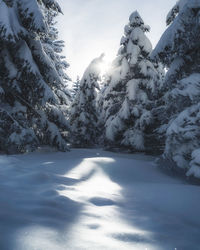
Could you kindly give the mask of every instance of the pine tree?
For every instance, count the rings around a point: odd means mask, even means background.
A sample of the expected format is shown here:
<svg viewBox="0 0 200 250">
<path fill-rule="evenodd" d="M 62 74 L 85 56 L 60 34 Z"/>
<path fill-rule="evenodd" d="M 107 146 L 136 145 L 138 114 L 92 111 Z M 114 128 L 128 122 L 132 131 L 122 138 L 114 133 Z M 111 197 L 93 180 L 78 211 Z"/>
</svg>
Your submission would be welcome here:
<svg viewBox="0 0 200 250">
<path fill-rule="evenodd" d="M 58 29 L 54 26 L 58 23 L 54 20 L 58 16 L 58 12 L 53 9 L 45 9 L 45 19 L 48 25 L 49 32 L 45 34 L 42 38 L 43 42 L 43 46 L 46 53 L 51 59 L 51 60 L 59 75 L 62 80 L 60 86 L 55 91 L 60 100 L 60 103 L 59 108 L 65 116 L 67 119 L 69 116 L 69 111 L 72 99 L 72 95 L 69 90 L 69 84 L 71 84 L 71 78 L 67 75 L 66 71 L 70 65 L 65 61 L 66 57 L 62 55 L 63 49 L 65 46 L 65 42 L 61 40 L 58 40 Z"/>
<path fill-rule="evenodd" d="M 188 177 L 193 176 L 196 178 L 200 178 L 200 148 L 199 148 L 195 150 L 194 150 L 192 154 L 192 159 L 190 163 L 190 168 L 188 172 L 187 171 L 187 175 Z"/>
<path fill-rule="evenodd" d="M 64 115 L 60 108 L 62 101 L 59 93 L 62 93 L 63 79 L 60 75 L 56 67 L 54 59 L 47 52 L 44 43 L 44 38 L 50 38 L 49 32 L 49 25 L 46 19 L 45 11 L 49 11 L 62 12 L 56 1 L 52 0 L 43 0 L 39 1 L 35 0 L 0 0 L 0 94 L 0 150 L 10 153 L 24 152 L 32 150 L 42 145 L 48 145 L 56 147 L 60 150 L 67 150 L 66 133 L 68 129 L 68 124 Z"/>
<path fill-rule="evenodd" d="M 99 145 L 104 146 L 105 138 L 105 129 L 104 127 L 105 123 L 105 119 L 107 108 L 106 103 L 105 96 L 109 83 L 111 79 L 111 73 L 110 75 L 109 69 L 110 65 L 108 65 L 107 72 L 101 76 L 101 81 L 99 85 L 100 85 L 100 90 L 98 93 L 97 99 L 98 111 L 99 115 L 98 126 L 101 132 L 99 140 Z"/>
<path fill-rule="evenodd" d="M 73 83 L 72 92 L 72 98 L 75 98 L 78 91 L 80 87 L 80 78 L 78 75 L 77 78 L 75 82 Z"/>
<path fill-rule="evenodd" d="M 153 118 L 152 117 L 151 111 L 156 93 L 156 86 L 161 78 L 159 71 L 151 61 L 149 57 L 152 50 L 152 46 L 145 33 L 149 31 L 149 26 L 144 25 L 144 22 L 137 11 L 132 13 L 129 19 L 129 24 L 125 26 L 124 35 L 121 40 L 121 45 L 117 57 L 113 63 L 110 76 L 107 83 L 108 87 L 105 91 L 103 111 L 105 115 L 105 119 L 106 139 L 110 145 L 120 147 L 126 147 L 132 150 L 144 150 L 145 148 L 144 135 L 147 128 L 152 122 Z"/>
<path fill-rule="evenodd" d="M 60 88 L 63 91 L 57 90 L 56 94 L 59 96 L 59 97 L 62 103 L 62 107 L 61 105 L 62 110 L 68 110 L 71 102 L 71 94 L 68 89 L 68 83 L 71 82 L 71 78 L 67 75 L 66 71 L 69 66 L 71 66 L 65 61 L 66 57 L 62 55 L 63 49 L 65 46 L 65 42 L 61 40 L 58 40 L 58 29 L 54 26 L 58 23 L 54 20 L 58 15 L 57 11 L 53 9 L 45 9 L 45 19 L 48 25 L 49 31 L 48 33 L 44 34 L 43 39 L 43 46 L 45 51 L 49 57 L 50 57 L 53 64 L 62 80 Z"/>
<path fill-rule="evenodd" d="M 72 138 L 72 145 L 78 147 L 90 147 L 96 145 L 97 143 L 99 133 L 98 124 L 98 120 L 97 99 L 96 101 L 97 96 L 97 92 L 99 88 L 100 73 L 100 69 L 99 65 L 102 61 L 102 56 L 93 60 L 88 67 L 85 72 L 80 82 L 80 86 L 75 98 L 72 104 L 71 111 L 70 123 L 72 130 L 73 137 Z"/>
<path fill-rule="evenodd" d="M 189 163 L 192 159 L 192 152 L 196 149 L 200 147 L 200 134 L 199 123 L 200 111 L 199 107 L 200 101 L 200 50 L 199 46 L 200 32 L 200 25 L 199 21 L 200 11 L 200 1 L 190 0 L 181 0 L 172 8 L 167 17 L 167 25 L 169 26 L 161 38 L 152 55 L 155 58 L 163 63 L 168 69 L 162 89 L 163 94 L 161 100 L 159 110 L 161 119 L 160 120 L 161 125 L 162 125 L 158 131 L 166 137 L 166 143 L 164 155 L 165 158 L 177 164 L 177 166 L 187 171 L 190 168 Z"/>
</svg>

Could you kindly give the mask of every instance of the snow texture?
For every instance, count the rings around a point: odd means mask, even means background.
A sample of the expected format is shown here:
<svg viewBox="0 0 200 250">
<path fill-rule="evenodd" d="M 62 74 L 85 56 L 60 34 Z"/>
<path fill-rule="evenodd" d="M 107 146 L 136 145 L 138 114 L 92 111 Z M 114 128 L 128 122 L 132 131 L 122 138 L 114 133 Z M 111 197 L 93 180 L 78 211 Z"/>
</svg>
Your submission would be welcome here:
<svg viewBox="0 0 200 250">
<path fill-rule="evenodd" d="M 81 250 L 85 249 L 106 250 L 131 250 L 135 249 L 140 250 L 147 249 L 151 250 L 190 249 L 197 250 L 200 243 L 199 234 L 200 220 L 199 216 L 200 204 L 199 198 L 200 186 L 189 185 L 175 178 L 167 176 L 157 169 L 153 163 L 155 158 L 141 154 L 131 155 L 110 153 L 99 150 L 73 150 L 69 153 L 63 153 L 49 152 L 43 148 L 37 153 L 14 156 L 0 156 L 0 206 L 0 249 L 13 250 L 45 250 L 59 250 L 68 249 Z"/>
</svg>

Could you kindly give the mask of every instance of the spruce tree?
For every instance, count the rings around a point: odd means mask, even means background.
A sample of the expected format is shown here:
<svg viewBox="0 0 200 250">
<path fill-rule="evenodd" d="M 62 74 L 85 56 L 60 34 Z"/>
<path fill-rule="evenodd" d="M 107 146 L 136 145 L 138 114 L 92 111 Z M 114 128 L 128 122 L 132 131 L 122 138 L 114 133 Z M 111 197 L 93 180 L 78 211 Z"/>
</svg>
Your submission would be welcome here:
<svg viewBox="0 0 200 250">
<path fill-rule="evenodd" d="M 194 150 L 192 154 L 192 159 L 190 163 L 190 168 L 188 172 L 187 171 L 187 175 L 188 177 L 193 176 L 196 178 L 200 178 L 200 148 L 199 148 L 195 150 Z"/>
<path fill-rule="evenodd" d="M 53 10 L 57 13 L 62 11 L 56 1 L 43 0 L 39 1 L 35 0 L 0 0 L 0 150 L 9 153 L 18 153 L 33 150 L 42 145 L 48 145 L 56 147 L 60 150 L 67 150 L 66 132 L 68 129 L 68 124 L 63 112 L 59 109 L 63 101 L 58 94 L 63 92 L 63 79 L 56 67 L 54 60 L 47 51 L 44 43 L 44 39 L 50 38 L 50 29 L 45 12 Z"/>
<path fill-rule="evenodd" d="M 65 45 L 65 42 L 61 40 L 58 40 L 58 30 L 55 25 L 58 23 L 55 20 L 59 13 L 53 9 L 46 9 L 45 12 L 45 19 L 48 25 L 49 32 L 45 34 L 42 38 L 43 44 L 44 49 L 46 53 L 50 58 L 61 79 L 62 79 L 60 86 L 56 90 L 56 94 L 59 98 L 60 99 L 60 103 L 59 108 L 68 120 L 69 115 L 69 111 L 72 99 L 72 95 L 69 90 L 69 84 L 71 84 L 71 78 L 67 75 L 66 70 L 68 69 L 69 65 L 66 61 L 66 57 L 62 55 L 63 49 Z"/>
<path fill-rule="evenodd" d="M 62 80 L 60 88 L 63 91 L 57 90 L 56 94 L 58 95 L 60 99 L 62 104 L 61 108 L 64 110 L 68 110 L 71 102 L 71 94 L 69 90 L 68 91 L 68 87 L 69 81 L 71 84 L 71 78 L 67 75 L 66 71 L 70 65 L 67 61 L 66 63 L 66 58 L 62 53 L 65 46 L 65 42 L 61 40 L 58 40 L 58 35 L 59 33 L 57 28 L 56 27 L 57 22 L 55 20 L 58 15 L 58 11 L 57 11 L 53 9 L 46 9 L 45 12 L 45 19 L 48 25 L 49 32 L 45 34 L 44 35 L 42 39 L 43 41 L 43 46 L 45 51 L 49 57 L 50 57 L 53 64 Z"/>
<path fill-rule="evenodd" d="M 85 72 L 80 82 L 79 89 L 74 100 L 72 104 L 71 111 L 70 122 L 72 134 L 72 145 L 76 147 L 90 147 L 95 146 L 98 142 L 99 131 L 98 124 L 98 118 L 99 116 L 97 106 L 97 91 L 99 90 L 100 72 L 100 68 L 99 66 L 103 58 L 102 54 L 100 57 L 93 60 L 88 67 Z"/>
<path fill-rule="evenodd" d="M 163 92 L 158 113 L 159 114 L 165 114 L 160 116 L 161 127 L 158 131 L 165 136 L 166 143 L 164 157 L 174 163 L 185 171 L 187 171 L 190 167 L 189 163 L 192 159 L 192 152 L 200 147 L 200 134 L 199 123 L 200 111 L 199 107 L 200 101 L 200 49 L 199 45 L 200 33 L 200 25 L 199 21 L 200 11 L 200 1 L 190 0 L 181 0 L 172 8 L 167 17 L 167 29 L 161 38 L 152 55 L 155 58 L 163 63 L 168 69 L 163 86 L 162 91 Z"/>
<path fill-rule="evenodd" d="M 124 35 L 121 40 L 121 46 L 117 56 L 112 65 L 110 76 L 108 79 L 107 87 L 105 91 L 103 112 L 105 115 L 105 136 L 108 144 L 117 147 L 125 147 L 131 150 L 145 150 L 145 140 L 144 138 L 146 129 L 153 121 L 151 110 L 154 103 L 154 95 L 156 95 L 156 86 L 161 78 L 160 69 L 156 68 L 150 59 L 149 56 L 152 50 L 152 46 L 145 33 L 149 31 L 149 26 L 146 26 L 143 21 L 138 12 L 137 11 L 132 13 L 129 19 L 129 24 L 125 26 Z"/>
<path fill-rule="evenodd" d="M 77 78 L 75 82 L 73 84 L 72 89 L 72 93 L 71 96 L 72 94 L 72 99 L 74 99 L 75 98 L 78 91 L 80 87 L 80 78 L 78 75 Z"/>
</svg>

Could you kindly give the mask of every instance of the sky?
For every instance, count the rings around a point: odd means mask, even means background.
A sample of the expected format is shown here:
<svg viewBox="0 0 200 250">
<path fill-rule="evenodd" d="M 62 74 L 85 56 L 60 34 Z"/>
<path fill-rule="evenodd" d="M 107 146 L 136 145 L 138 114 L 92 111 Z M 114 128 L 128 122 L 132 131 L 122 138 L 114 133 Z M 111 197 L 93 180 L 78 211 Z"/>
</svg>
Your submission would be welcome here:
<svg viewBox="0 0 200 250">
<path fill-rule="evenodd" d="M 128 22 L 129 17 L 132 12 L 136 10 L 138 11 L 146 24 L 150 25 L 151 28 L 151 32 L 147 34 L 154 47 L 159 40 L 166 27 L 166 15 L 176 2 L 176 0 L 57 0 L 63 11 L 63 15 L 59 15 L 58 20 L 59 38 L 65 41 L 65 46 L 64 53 L 70 66 L 68 70 L 68 75 L 75 81 L 78 74 L 81 77 L 89 63 L 96 57 L 100 56 L 102 53 L 106 53 L 105 61 L 112 61 L 115 57 L 118 51 L 120 45 L 120 41 L 124 31 L 124 27 Z"/>
</svg>

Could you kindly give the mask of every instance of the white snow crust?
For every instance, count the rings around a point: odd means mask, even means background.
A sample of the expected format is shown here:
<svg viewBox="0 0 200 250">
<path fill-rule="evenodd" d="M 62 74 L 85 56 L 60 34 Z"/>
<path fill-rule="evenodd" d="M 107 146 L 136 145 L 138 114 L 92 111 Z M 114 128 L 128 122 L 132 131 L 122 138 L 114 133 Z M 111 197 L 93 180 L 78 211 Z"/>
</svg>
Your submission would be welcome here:
<svg viewBox="0 0 200 250">
<path fill-rule="evenodd" d="M 129 155 L 106 152 L 96 149 L 73 150 L 69 153 L 48 152 L 43 149 L 39 152 L 25 155 L 9 156 L 0 156 L 0 250 L 62 250 L 66 249 L 81 250 L 85 249 L 100 250 L 142 250 L 146 249 L 150 250 L 189 249 L 198 249 L 200 242 L 199 235 L 200 219 L 199 215 L 200 207 L 199 195 L 200 187 L 186 184 L 181 181 L 160 172 L 154 164 L 154 158 L 143 154 Z M 193 154 L 194 158 L 199 156 L 199 151 Z"/>
</svg>

